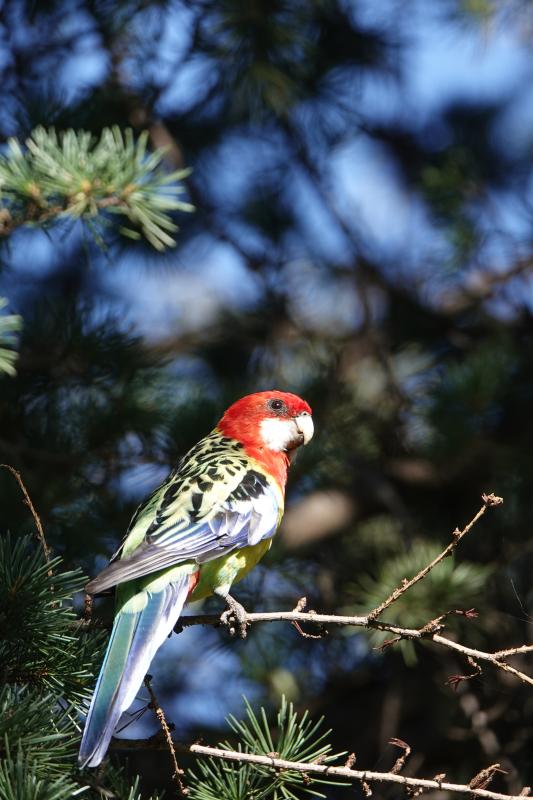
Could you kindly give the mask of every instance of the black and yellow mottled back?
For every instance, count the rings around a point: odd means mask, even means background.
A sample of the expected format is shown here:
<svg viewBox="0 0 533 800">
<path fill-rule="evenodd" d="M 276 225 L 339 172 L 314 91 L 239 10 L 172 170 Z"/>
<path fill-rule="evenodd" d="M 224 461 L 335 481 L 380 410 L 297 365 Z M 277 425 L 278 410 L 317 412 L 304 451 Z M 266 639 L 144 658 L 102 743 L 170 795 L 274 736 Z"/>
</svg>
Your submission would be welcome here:
<svg viewBox="0 0 533 800">
<path fill-rule="evenodd" d="M 272 536 L 277 528 L 283 509 L 283 496 L 280 489 L 259 463 L 249 457 L 240 443 L 215 429 L 190 450 L 180 461 L 163 485 L 157 488 L 135 513 L 123 543 L 110 565 L 87 586 L 89 592 L 103 591 L 113 585 L 192 560 L 200 564 Z"/>
</svg>

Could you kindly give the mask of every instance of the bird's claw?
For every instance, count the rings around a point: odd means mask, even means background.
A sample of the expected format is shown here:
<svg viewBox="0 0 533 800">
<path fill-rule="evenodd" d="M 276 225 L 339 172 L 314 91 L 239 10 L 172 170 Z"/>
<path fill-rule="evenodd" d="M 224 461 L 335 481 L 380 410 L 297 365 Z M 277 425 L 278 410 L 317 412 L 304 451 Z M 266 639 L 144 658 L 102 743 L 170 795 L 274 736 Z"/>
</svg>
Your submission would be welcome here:
<svg viewBox="0 0 533 800">
<path fill-rule="evenodd" d="M 220 619 L 223 625 L 227 627 L 230 634 L 234 636 L 237 632 L 241 638 L 245 639 L 247 635 L 247 613 L 243 606 L 232 597 L 228 595 L 225 598 L 228 608 L 222 614 Z"/>
</svg>

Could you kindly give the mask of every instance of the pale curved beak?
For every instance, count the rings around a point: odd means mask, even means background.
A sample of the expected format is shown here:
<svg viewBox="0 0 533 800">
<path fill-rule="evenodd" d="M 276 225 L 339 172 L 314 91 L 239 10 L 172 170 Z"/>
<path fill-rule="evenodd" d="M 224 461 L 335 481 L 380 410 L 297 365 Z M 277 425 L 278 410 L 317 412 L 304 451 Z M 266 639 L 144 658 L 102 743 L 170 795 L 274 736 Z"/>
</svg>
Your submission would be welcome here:
<svg viewBox="0 0 533 800">
<path fill-rule="evenodd" d="M 303 439 L 303 444 L 307 445 L 313 436 L 314 432 L 314 426 L 312 418 L 309 414 L 300 414 L 294 418 L 297 428 L 298 432 L 302 435 Z"/>
</svg>

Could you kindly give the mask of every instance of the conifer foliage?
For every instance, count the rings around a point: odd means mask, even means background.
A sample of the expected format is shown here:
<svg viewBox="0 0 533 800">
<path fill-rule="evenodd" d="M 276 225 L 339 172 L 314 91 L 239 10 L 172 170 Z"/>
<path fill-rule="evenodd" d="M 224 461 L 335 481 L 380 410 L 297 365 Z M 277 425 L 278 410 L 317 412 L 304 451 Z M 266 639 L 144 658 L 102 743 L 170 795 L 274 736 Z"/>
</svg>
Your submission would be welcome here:
<svg viewBox="0 0 533 800">
<path fill-rule="evenodd" d="M 79 569 L 64 571 L 60 557 L 48 560 L 44 551 L 28 536 L 16 539 L 7 535 L 0 539 L 0 661 L 2 665 L 2 684 L 0 691 L 0 800 L 67 800 L 72 797 L 94 798 L 111 797 L 121 800 L 140 800 L 139 777 L 128 778 L 107 760 L 97 772 L 77 770 L 81 715 L 85 712 L 103 650 L 105 635 L 80 618 L 76 610 L 86 578 Z M 320 784 L 338 785 L 338 780 L 326 778 L 310 781 L 300 772 L 285 771 L 278 774 L 267 768 L 252 764 L 233 766 L 211 759 L 189 772 L 191 800 L 295 800 L 302 796 L 324 797 Z M 321 721 L 313 724 L 306 711 L 300 718 L 283 697 L 273 731 L 263 708 L 257 716 L 245 699 L 246 721 L 228 718 L 230 731 L 239 738 L 238 749 L 248 753 L 263 754 L 275 753 L 286 760 L 327 764 L 338 759 L 327 740 L 328 732 L 320 731 Z M 232 750 L 227 740 L 221 746 Z"/>
<path fill-rule="evenodd" d="M 48 225 L 62 218 L 82 218 L 87 222 L 102 221 L 105 215 L 119 215 L 123 220 L 119 227 L 120 232 L 131 238 L 144 237 L 158 251 L 176 245 L 173 235 L 179 228 L 170 216 L 172 212 L 194 210 L 191 205 L 179 198 L 184 190 L 182 182 L 189 170 L 165 170 L 163 166 L 164 150 L 147 153 L 148 134 L 144 131 L 136 140 L 130 128 L 122 132 L 118 126 L 103 129 L 98 139 L 88 132 L 69 130 L 58 134 L 54 129 L 36 128 L 22 146 L 15 137 L 9 140 L 7 153 L 0 158 L 0 198 L 2 202 L 0 232 L 4 236 L 20 225 Z"/>
<path fill-rule="evenodd" d="M 22 322 L 20 315 L 2 313 L 2 309 L 4 309 L 8 302 L 6 298 L 0 297 L 0 373 L 6 373 L 12 376 L 15 372 L 15 364 L 17 355 L 15 348 L 14 334 L 20 330 Z"/>
<path fill-rule="evenodd" d="M 81 590 L 85 579 L 80 570 L 63 571 L 59 557 L 48 562 L 42 549 L 28 536 L 16 539 L 8 535 L 0 539 L 0 661 L 2 667 L 2 686 L 0 690 L 0 797 L 5 800 L 63 800 L 89 791 L 87 784 L 76 775 L 76 760 L 79 737 L 79 717 L 88 696 L 95 661 L 101 653 L 102 635 L 89 634 L 79 637 L 75 630 L 76 614 L 72 605 L 72 597 Z"/>
</svg>

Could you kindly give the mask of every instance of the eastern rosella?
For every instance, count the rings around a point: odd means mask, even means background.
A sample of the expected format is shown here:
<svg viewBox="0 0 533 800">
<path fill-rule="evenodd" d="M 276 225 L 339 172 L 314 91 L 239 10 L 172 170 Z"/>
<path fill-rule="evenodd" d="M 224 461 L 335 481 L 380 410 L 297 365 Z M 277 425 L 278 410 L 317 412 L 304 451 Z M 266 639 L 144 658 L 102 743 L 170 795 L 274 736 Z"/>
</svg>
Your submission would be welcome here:
<svg viewBox="0 0 533 800">
<path fill-rule="evenodd" d="M 243 609 L 229 594 L 232 584 L 244 577 L 268 550 L 283 514 L 284 492 L 291 456 L 297 447 L 308 443 L 314 433 L 311 410 L 307 403 L 296 395 L 277 391 L 268 391 L 249 395 L 235 402 L 225 413 L 215 429 L 184 456 L 166 480 L 136 511 L 122 545 L 110 564 L 86 586 L 88 594 L 100 593 L 116 585 L 116 614 L 109 642 L 86 721 L 79 756 L 81 766 L 97 766 L 103 759 L 120 716 L 132 703 L 155 654 L 175 626 L 186 601 L 202 599 L 214 593 L 221 596 L 242 623 Z"/>
</svg>

